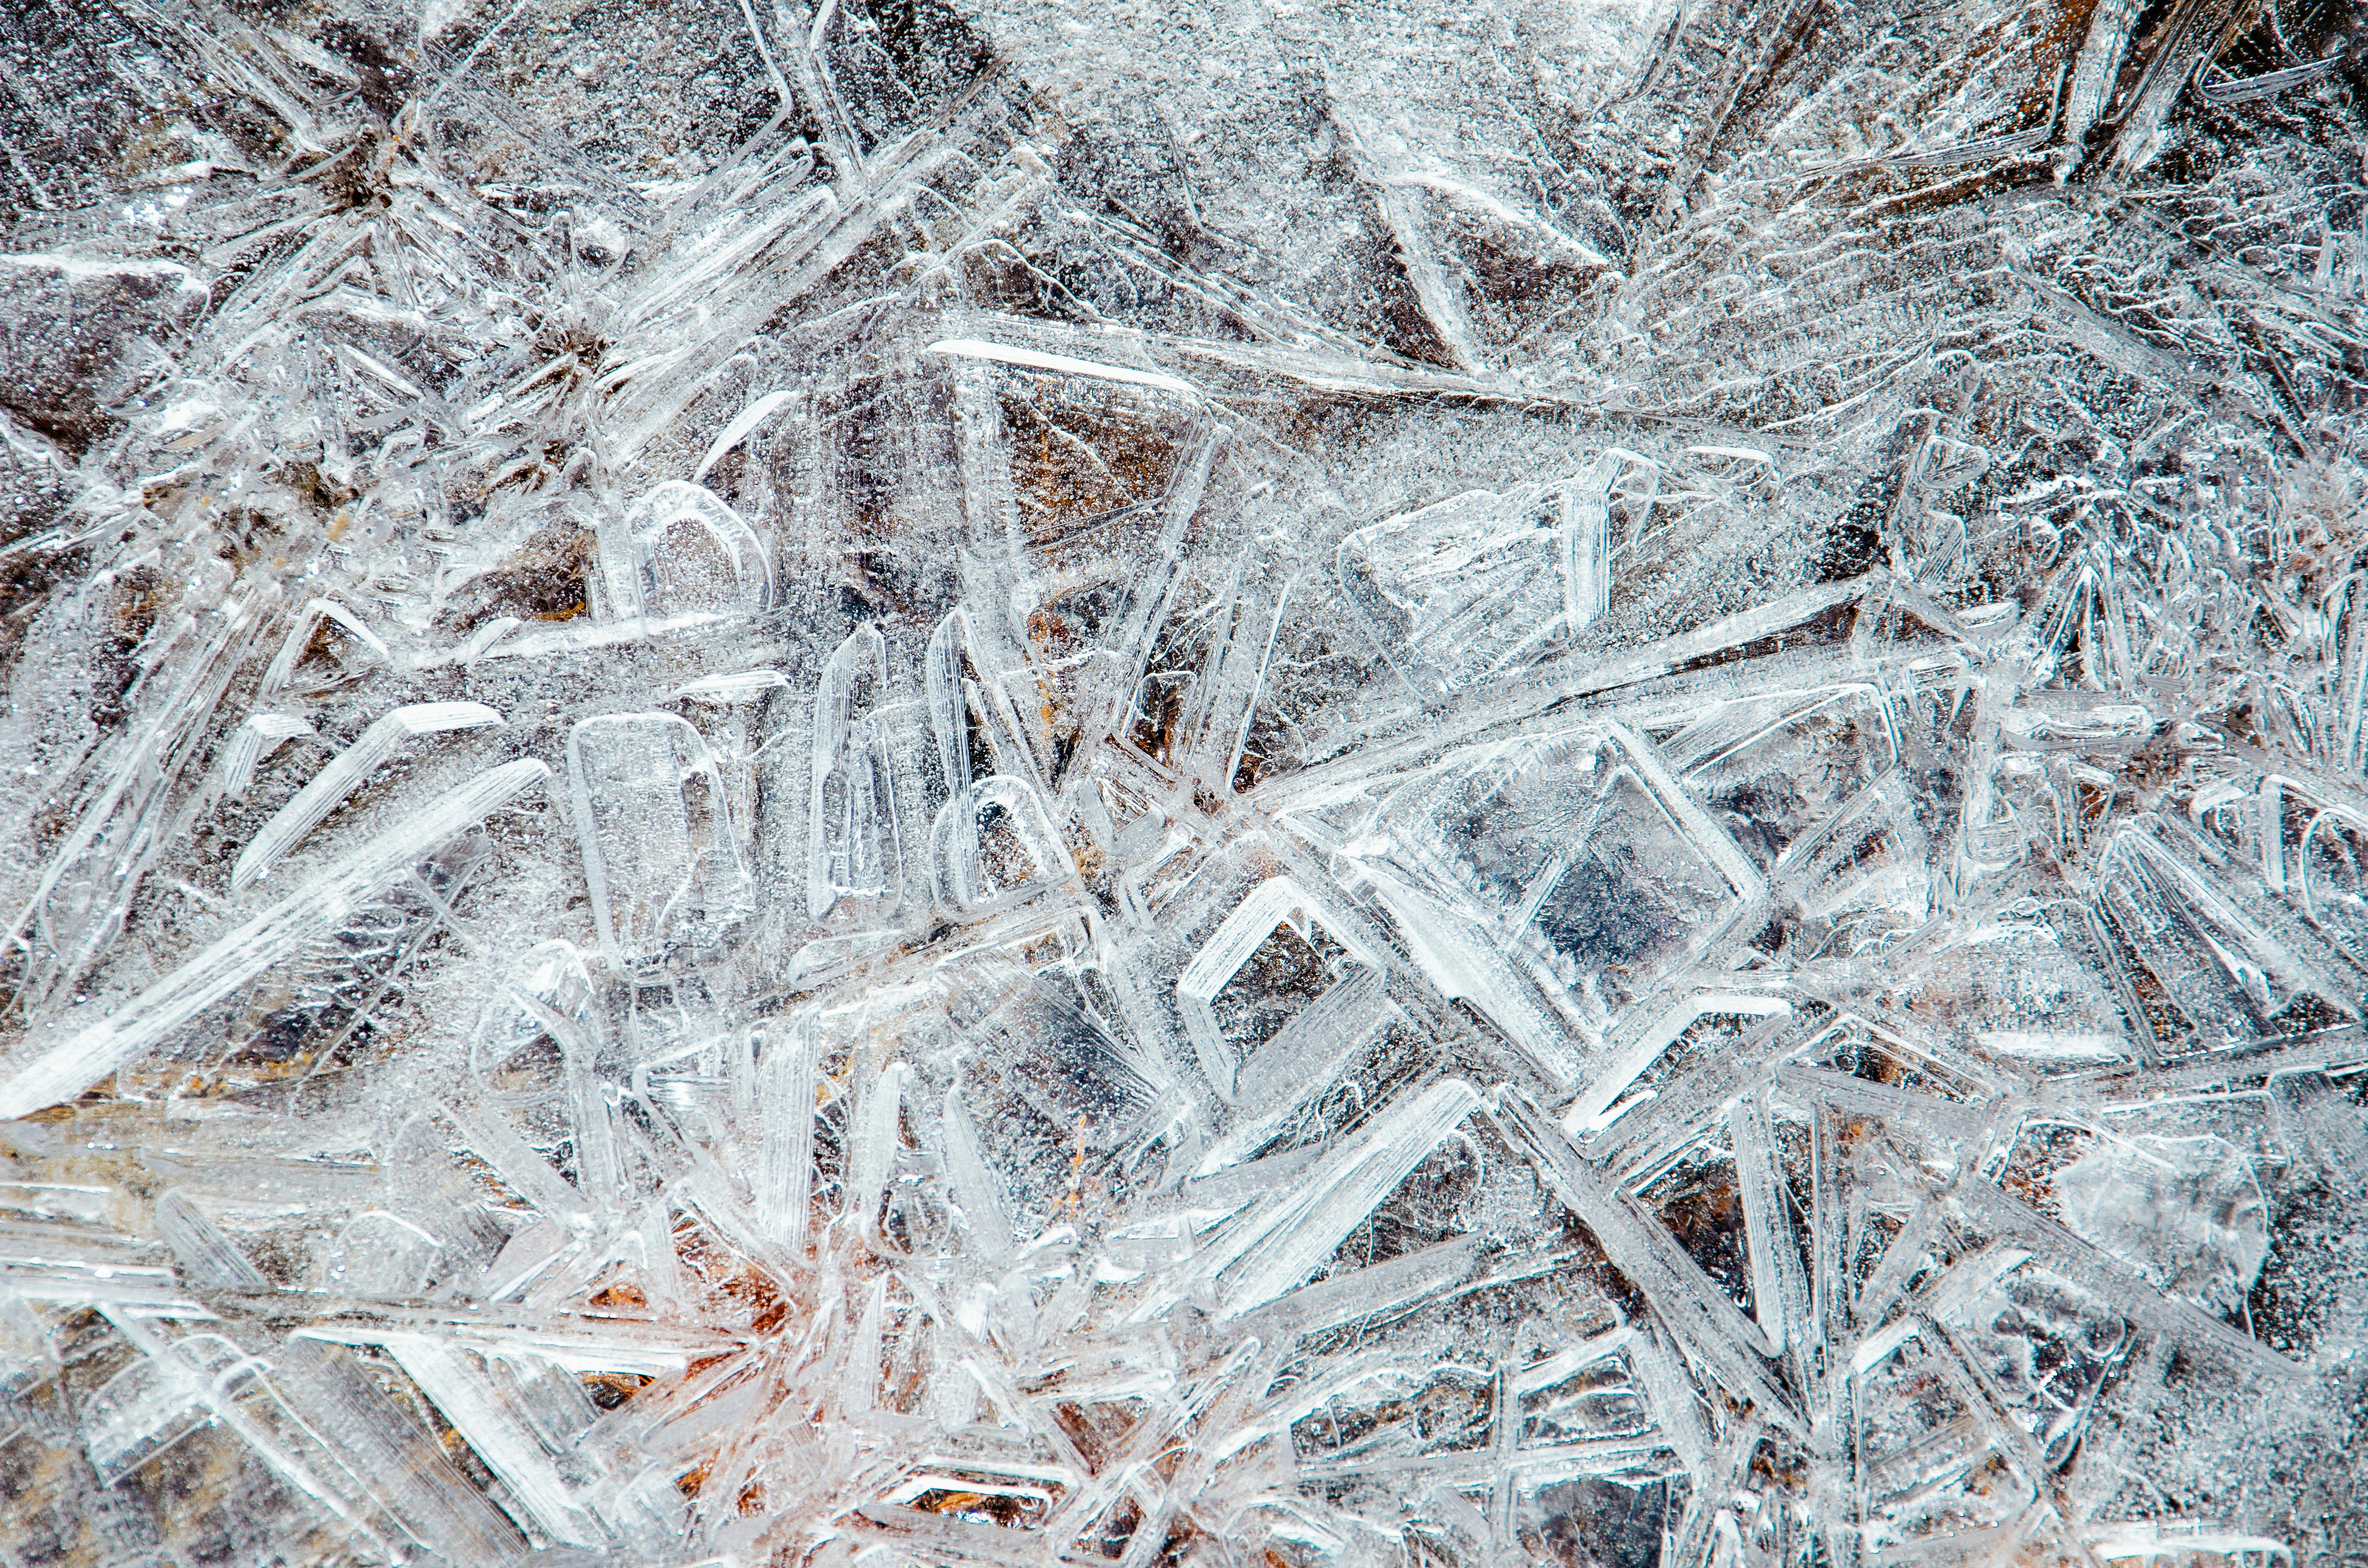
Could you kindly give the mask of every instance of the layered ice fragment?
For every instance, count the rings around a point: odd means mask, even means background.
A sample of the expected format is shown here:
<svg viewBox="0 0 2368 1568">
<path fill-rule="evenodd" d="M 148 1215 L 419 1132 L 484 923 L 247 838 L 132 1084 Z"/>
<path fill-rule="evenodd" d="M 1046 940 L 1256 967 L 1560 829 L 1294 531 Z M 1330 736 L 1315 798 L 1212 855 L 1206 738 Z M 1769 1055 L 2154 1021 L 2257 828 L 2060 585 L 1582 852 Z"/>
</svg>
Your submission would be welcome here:
<svg viewBox="0 0 2368 1568">
<path fill-rule="evenodd" d="M 2269 1245 L 2266 1203 L 2249 1160 L 2222 1139 L 2206 1134 L 2186 1138 L 2103 1136 L 2053 1177 L 2068 1228 L 2141 1269 L 2157 1283 L 2218 1312 L 2239 1307 L 2260 1271 Z"/>
<path fill-rule="evenodd" d="M 21 1115 L 75 1094 L 158 1043 L 169 1033 L 262 971 L 331 934 L 393 881 L 450 837 L 550 776 L 548 767 L 529 758 L 496 767 L 412 812 L 383 833 L 326 865 L 309 884 L 205 949 L 108 1017 L 74 1029 L 60 1029 L 30 1050 L 21 1049 L 0 1087 L 0 1104 Z"/>
<path fill-rule="evenodd" d="M 691 723 L 670 713 L 639 713 L 586 719 L 572 728 L 567 745 L 570 797 L 604 951 L 612 964 L 636 969 L 656 962 L 675 949 L 712 946 L 748 905 L 748 878 L 729 818 L 725 784 L 715 758 Z"/>
<path fill-rule="evenodd" d="M 1276 877 L 1260 883 L 1223 920 L 1175 983 L 1177 1004 L 1204 1075 L 1224 1097 L 1235 1099 L 1255 1087 L 1258 1099 L 1307 1074 L 1343 1044 L 1337 1014 L 1363 976 L 1384 969 L 1383 960 L 1347 926 L 1326 918 L 1321 905 L 1290 877 Z M 1327 965 L 1309 939 L 1320 937 L 1339 957 L 1338 966 Z"/>
<path fill-rule="evenodd" d="M 500 723 L 501 714 L 484 704 L 467 701 L 407 705 L 373 722 L 355 743 L 337 755 L 258 831 L 233 868 L 232 887 L 234 892 L 268 875 L 271 867 L 342 803 L 347 795 L 396 754 L 404 740 Z"/>
<path fill-rule="evenodd" d="M 1672 778 L 1648 742 L 1616 725 L 1504 743 L 1462 755 L 1390 800 L 1392 855 L 1526 974 L 1573 1028 L 1597 1034 L 1612 1017 L 1691 967 L 1713 964 L 1755 933 L 1767 909 L 1767 883 L 1727 833 Z"/>
<path fill-rule="evenodd" d="M 679 481 L 666 481 L 636 499 L 616 528 L 621 537 L 614 552 L 604 550 L 603 567 L 618 614 L 667 620 L 692 615 L 737 616 L 763 609 L 772 597 L 771 566 L 766 546 L 747 522 L 727 504 L 702 486 Z"/>
<path fill-rule="evenodd" d="M 1552 651 L 1593 621 L 1607 603 L 1613 546 L 1609 519 L 1624 475 L 1640 469 L 1645 477 L 1633 509 L 1640 518 L 1648 510 L 1655 467 L 1649 460 L 1614 449 L 1572 477 L 1497 493 L 1472 492 L 1369 526 L 1347 536 L 1339 545 L 1335 570 L 1349 601 L 1400 676 L 1423 689 L 1454 689 L 1516 670 Z"/>
</svg>

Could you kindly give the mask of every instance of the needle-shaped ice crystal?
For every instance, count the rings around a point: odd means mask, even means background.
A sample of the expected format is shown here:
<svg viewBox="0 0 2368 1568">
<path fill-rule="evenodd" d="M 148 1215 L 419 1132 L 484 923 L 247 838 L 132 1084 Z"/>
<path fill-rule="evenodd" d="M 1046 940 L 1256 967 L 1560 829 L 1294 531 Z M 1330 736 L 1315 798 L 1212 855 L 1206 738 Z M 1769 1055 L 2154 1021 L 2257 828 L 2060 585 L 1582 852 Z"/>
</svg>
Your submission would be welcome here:
<svg viewBox="0 0 2368 1568">
<path fill-rule="evenodd" d="M 257 832 L 233 865 L 231 888 L 235 892 L 268 876 L 271 867 L 384 764 L 398 754 L 404 741 L 438 733 L 500 724 L 502 715 L 484 703 L 441 702 L 404 706 L 374 721 L 353 744 L 338 754 Z"/>
<path fill-rule="evenodd" d="M 877 629 L 863 627 L 849 635 L 825 664 L 814 706 L 807 882 L 807 912 L 816 920 L 827 919 L 837 911 L 893 906 L 901 890 L 904 868 L 888 742 L 877 712 L 886 677 L 884 643 Z"/>
<path fill-rule="evenodd" d="M 205 1008 L 310 942 L 331 934 L 359 907 L 447 839 L 548 778 L 551 770 L 540 761 L 522 759 L 495 767 L 427 802 L 380 835 L 323 868 L 311 883 L 188 960 L 159 982 L 104 1018 L 19 1050 L 0 1086 L 0 1114 L 21 1116 L 74 1095 L 156 1044 Z"/>
</svg>

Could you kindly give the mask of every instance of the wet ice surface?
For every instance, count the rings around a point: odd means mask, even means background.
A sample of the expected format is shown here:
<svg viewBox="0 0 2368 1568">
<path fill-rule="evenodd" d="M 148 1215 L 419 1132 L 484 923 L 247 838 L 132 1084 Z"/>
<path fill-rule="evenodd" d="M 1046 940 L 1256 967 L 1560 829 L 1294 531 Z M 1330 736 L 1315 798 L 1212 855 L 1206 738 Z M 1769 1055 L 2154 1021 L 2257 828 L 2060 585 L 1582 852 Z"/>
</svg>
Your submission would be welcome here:
<svg viewBox="0 0 2368 1568">
<path fill-rule="evenodd" d="M 2335 1568 L 2368 1554 L 2368 1031 L 2367 228 L 2354 13 L 2343 4 L 1268 6 L 234 3 L 25 0 L 0 17 L 0 654 L 6 661 L 0 1165 L 0 1562 L 882 1565 Z"/>
</svg>

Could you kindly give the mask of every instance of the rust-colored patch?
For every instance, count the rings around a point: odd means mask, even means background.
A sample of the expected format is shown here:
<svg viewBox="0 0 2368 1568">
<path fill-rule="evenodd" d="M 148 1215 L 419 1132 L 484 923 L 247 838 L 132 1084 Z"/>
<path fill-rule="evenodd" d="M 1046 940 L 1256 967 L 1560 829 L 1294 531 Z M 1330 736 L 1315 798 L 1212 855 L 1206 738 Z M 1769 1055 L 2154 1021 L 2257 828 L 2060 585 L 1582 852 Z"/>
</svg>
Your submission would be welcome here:
<svg viewBox="0 0 2368 1568">
<path fill-rule="evenodd" d="M 1090 1473 L 1098 1473 L 1104 1462 L 1117 1451 L 1140 1422 L 1144 1407 L 1141 1401 L 1131 1399 L 1103 1403 L 1082 1403 L 1064 1400 L 1054 1406 L 1054 1419 L 1087 1463 Z"/>
<path fill-rule="evenodd" d="M 543 622 L 564 622 L 588 610 L 589 583 L 598 567 L 597 540 L 590 531 L 572 524 L 556 524 L 539 530 L 497 567 L 462 585 L 438 618 L 438 624 L 458 634 L 504 614 Z"/>
<path fill-rule="evenodd" d="M 1076 403 L 1041 391 L 1032 398 L 1006 393 L 1000 401 L 1012 453 L 1012 478 L 1024 525 L 1039 544 L 1050 543 L 1087 520 L 1157 497 L 1173 478 L 1183 453 L 1180 445 L 1162 432 L 1149 413 L 1104 404 Z"/>
</svg>

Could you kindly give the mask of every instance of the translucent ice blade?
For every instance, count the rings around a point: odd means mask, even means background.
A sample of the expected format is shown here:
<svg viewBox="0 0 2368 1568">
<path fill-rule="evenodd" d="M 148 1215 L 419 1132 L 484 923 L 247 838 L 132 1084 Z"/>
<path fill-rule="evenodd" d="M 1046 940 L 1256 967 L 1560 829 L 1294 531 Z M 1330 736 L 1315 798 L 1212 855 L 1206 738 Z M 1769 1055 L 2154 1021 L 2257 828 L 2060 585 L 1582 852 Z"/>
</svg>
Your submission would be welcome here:
<svg viewBox="0 0 2368 1568">
<path fill-rule="evenodd" d="M 809 1222 L 818 1050 L 810 1020 L 766 1032 L 757 1062 L 757 1111 L 763 1142 L 756 1196 L 757 1216 L 792 1257 L 803 1252 Z"/>
<path fill-rule="evenodd" d="M 315 733 L 310 722 L 289 715 L 262 713 L 250 716 L 233 733 L 224 751 L 222 771 L 223 795 L 233 800 L 243 797 L 252 781 L 256 767 L 289 739 Z"/>
<path fill-rule="evenodd" d="M 1303 1334 L 1314 1334 L 1369 1315 L 1392 1312 L 1463 1283 L 1473 1274 L 1480 1251 L 1480 1238 L 1468 1236 L 1443 1242 L 1369 1267 L 1349 1271 L 1281 1295 L 1249 1320 L 1255 1322 L 1268 1315 Z"/>
<path fill-rule="evenodd" d="M 1587 1085 L 1560 1118 L 1564 1129 L 1576 1137 L 1599 1131 L 1611 1120 L 1611 1111 L 1644 1074 L 1691 1028 L 1708 1015 L 1728 1013 L 1770 1019 L 1791 1017 L 1792 1004 L 1780 998 L 1740 993 L 1702 992 L 1687 997 L 1655 1016 L 1641 1011 L 1607 1042 L 1600 1065 L 1588 1071 Z"/>
<path fill-rule="evenodd" d="M 332 1290 L 357 1297 L 410 1298 L 419 1295 L 425 1289 L 442 1245 L 431 1233 L 402 1217 L 377 1210 L 358 1215 L 340 1230 L 322 1265 L 323 1280 Z"/>
<path fill-rule="evenodd" d="M 1562 1014 L 1598 1031 L 1611 1013 L 1648 994 L 1689 965 L 1711 961 L 1755 930 L 1768 905 L 1767 885 L 1724 825 L 1712 818 L 1669 774 L 1648 742 L 1617 724 L 1475 748 L 1393 797 L 1391 840 L 1400 862 L 1423 872 L 1434 895 L 1479 917 L 1496 946 L 1514 959 Z"/>
<path fill-rule="evenodd" d="M 722 704 L 750 702 L 760 699 L 768 692 L 785 687 L 789 683 L 787 677 L 776 669 L 763 668 L 701 677 L 677 687 L 671 695 L 676 698 Z"/>
<path fill-rule="evenodd" d="M 1371 635 L 1405 676 L 1428 689 L 1455 689 L 1525 664 L 1544 653 L 1592 588 L 1593 563 L 1580 565 L 1573 554 L 1580 546 L 1566 530 L 1568 503 L 1527 486 L 1506 493 L 1474 492 L 1360 530 L 1342 541 L 1335 568 L 1350 602 L 1361 611 Z M 1591 574 L 1585 586 L 1574 580 L 1574 571 Z"/>
<path fill-rule="evenodd" d="M 2057 167 L 2060 177 L 2077 168 L 2082 158 L 2087 133 L 2105 108 L 2140 7 L 2129 0 L 2105 0 L 2089 24 L 2064 104 Z"/>
<path fill-rule="evenodd" d="M 561 1223 L 547 1220 L 529 1226 L 511 1237 L 463 1289 L 471 1298 L 495 1302 L 527 1299 L 546 1278 L 560 1272 L 582 1249 L 582 1241 Z"/>
<path fill-rule="evenodd" d="M 2035 1468 L 2017 1468 L 2009 1452 L 1999 1452 L 2000 1429 L 1942 1330 L 1919 1319 L 1904 1352 L 1861 1380 L 1858 1396 L 1870 1429 L 1861 1470 L 1870 1499 L 1875 1538 L 1888 1547 L 1946 1539 L 1966 1524 L 1996 1526 L 2021 1512 L 2033 1501 Z"/>
<path fill-rule="evenodd" d="M 847 1125 L 846 1206 L 848 1219 L 875 1250 L 889 1251 L 880 1235 L 880 1218 L 891 1171 L 900 1145 L 900 1129 L 911 1069 L 902 1062 L 887 1063 L 864 1085 Z"/>
<path fill-rule="evenodd" d="M 1607 607 L 1611 585 L 1609 523 L 1610 494 L 1622 465 L 1623 454 L 1616 451 L 1605 453 L 1584 473 L 1566 484 L 1562 491 L 1562 576 L 1565 598 L 1565 621 L 1573 634 L 1592 622 Z"/>
<path fill-rule="evenodd" d="M 1269 1301 L 1305 1279 L 1481 1103 L 1475 1090 L 1460 1079 L 1448 1078 L 1406 1096 L 1376 1116 L 1349 1144 L 1321 1160 L 1294 1191 L 1279 1196 L 1238 1223 L 1238 1229 L 1211 1245 L 1196 1266 L 1203 1276 L 1220 1281 L 1222 1312 L 1236 1316 Z"/>
<path fill-rule="evenodd" d="M 1299 1108 L 1304 1099 L 1327 1088 L 1349 1055 L 1363 1049 L 1383 1022 L 1387 1007 L 1385 981 L 1380 973 L 1359 966 L 1308 1005 L 1242 1062 L 1236 1079 L 1236 1096 L 1245 1105 L 1274 1108 L 1262 1122 Z"/>
<path fill-rule="evenodd" d="M 112 1309 L 108 1320 L 123 1336 L 153 1360 L 159 1384 L 202 1407 L 212 1419 L 245 1441 L 281 1483 L 323 1507 L 343 1530 L 352 1532 L 363 1547 L 386 1552 L 395 1524 L 296 1415 L 276 1384 L 275 1369 L 267 1363 L 248 1356 L 233 1339 L 212 1333 L 178 1334 L 166 1325 Z"/>
<path fill-rule="evenodd" d="M 574 1131 L 579 1190 L 596 1214 L 613 1214 L 626 1197 L 611 1096 L 597 1072 L 598 1041 L 578 1029 L 561 1036 L 565 1089 L 571 1127 Z"/>
<path fill-rule="evenodd" d="M 1646 1172 L 1658 1171 L 1717 1127 L 1729 1102 L 1739 1093 L 1749 1092 L 1765 1084 L 1770 1062 L 1795 1047 L 1785 1015 L 1778 1011 L 1744 1027 L 1740 1034 L 1694 1056 L 1648 1093 L 1640 1089 L 1624 1108 L 1617 1106 L 1610 1126 L 1586 1140 L 1588 1160 L 1625 1181 L 1642 1180 Z"/>
<path fill-rule="evenodd" d="M 175 787 L 278 594 L 274 589 L 232 598 L 202 629 L 186 618 L 159 641 L 157 672 L 173 677 L 164 691 L 153 695 L 134 730 L 88 757 L 95 798 L 50 856 L 33 892 L 14 924 L 9 940 L 28 949 L 28 971 L 19 1000 L 40 1017 L 53 1010 L 65 988 L 85 972 L 119 932 L 123 914 L 154 856 L 164 847 L 164 816 Z M 177 661 L 160 657 L 185 638 L 196 646 L 179 648 Z"/>
<path fill-rule="evenodd" d="M 877 629 L 866 626 L 850 634 L 826 663 L 815 699 L 813 737 L 807 888 L 808 911 L 814 919 L 824 920 L 842 907 L 873 909 L 894 905 L 901 891 L 903 863 L 898 835 L 893 769 L 884 735 L 871 710 L 880 701 L 885 679 L 885 645 Z"/>
<path fill-rule="evenodd" d="M 2269 1088 L 2288 1125 L 2290 1142 L 2309 1150 L 2321 1164 L 2332 1186 L 2354 1202 L 2368 1201 L 2368 1132 L 2324 1073 L 2302 1071 L 2271 1077 Z"/>
<path fill-rule="evenodd" d="M 117 1232 L 54 1224 L 0 1223 L 0 1299 L 65 1305 L 131 1308 L 165 1314 L 205 1315 L 206 1312 L 185 1290 L 161 1254 Z"/>
<path fill-rule="evenodd" d="M 957 609 L 947 616 L 933 631 L 925 656 L 925 682 L 931 728 L 949 795 L 958 792 L 971 782 L 972 770 L 966 707 L 963 697 L 962 663 L 969 637 L 966 612 Z"/>
<path fill-rule="evenodd" d="M 1616 1267 L 1643 1291 L 1659 1317 L 1699 1360 L 1736 1395 L 1749 1399 L 1763 1417 L 1788 1428 L 1802 1419 L 1793 1403 L 1758 1358 L 1764 1342 L 1759 1325 L 1746 1318 L 1729 1297 L 1708 1279 L 1666 1229 L 1631 1194 L 1604 1181 L 1579 1155 L 1561 1130 L 1509 1085 L 1497 1093 L 1498 1120 L 1512 1142 L 1531 1157 L 1547 1187 L 1590 1229 Z"/>
<path fill-rule="evenodd" d="M 524 1554 L 526 1543 L 515 1527 L 462 1478 L 414 1416 L 400 1409 L 342 1349 L 293 1336 L 278 1349 L 286 1394 L 358 1484 L 382 1504 L 411 1537 L 452 1562 L 501 1562 Z"/>
<path fill-rule="evenodd" d="M 590 1548 L 606 1543 L 606 1532 L 559 1471 L 546 1446 L 502 1389 L 477 1368 L 471 1354 L 425 1335 L 388 1335 L 387 1346 L 402 1368 L 542 1528 L 562 1543 Z"/>
<path fill-rule="evenodd" d="M 793 388 L 770 392 L 757 399 L 717 435 L 692 476 L 693 484 L 702 481 L 715 463 L 778 411 L 794 402 L 800 394 Z"/>
<path fill-rule="evenodd" d="M 296 666 L 311 646 L 324 619 L 333 623 L 353 637 L 381 661 L 391 662 L 394 656 L 383 640 L 349 608 L 331 598 L 314 598 L 304 605 L 262 679 L 258 694 L 267 697 L 290 685 Z"/>
<path fill-rule="evenodd" d="M 1032 369 L 1144 386 L 1191 396 L 1198 393 L 1188 382 L 1160 372 L 1135 369 L 975 339 L 947 339 L 932 344 L 925 352 L 951 358 L 979 359 Z"/>
<path fill-rule="evenodd" d="M 2104 1297 L 2116 1310 L 2238 1369 L 2245 1375 L 2274 1382 L 2311 1376 L 2308 1369 L 2234 1328 L 2180 1296 L 2164 1294 L 2139 1268 L 2096 1247 L 2003 1189 L 1985 1182 L 1967 1182 L 1963 1184 L 1958 1199 L 1977 1220 L 2017 1240 L 2051 1267 Z"/>
<path fill-rule="evenodd" d="M 1809 1310 L 1808 1291 L 1787 1200 L 1779 1150 L 1763 1096 L 1747 1093 L 1731 1108 L 1728 1119 L 1753 1269 L 1755 1311 L 1770 1354 L 1781 1355 L 1806 1325 Z"/>
<path fill-rule="evenodd" d="M 969 917 L 1066 881 L 1075 871 L 1040 793 L 1029 780 L 996 774 L 964 785 L 951 794 L 933 824 L 930 838 L 931 864 L 939 898 L 954 913 Z"/>
<path fill-rule="evenodd" d="M 2099 1560 L 2108 1562 L 2170 1562 L 2184 1568 L 2201 1568 L 2207 1560 L 2234 1564 L 2291 1564 L 2294 1551 L 2284 1540 L 2248 1532 L 2218 1519 L 2172 1525 L 2157 1520 L 2128 1520 L 2091 1525 L 2081 1532 L 2081 1540 Z"/>
<path fill-rule="evenodd" d="M 307 887 L 211 945 L 108 1018 L 24 1049 L 0 1085 L 0 1116 L 19 1117 L 77 1094 L 159 1043 L 182 1025 L 267 969 L 290 957 L 307 943 L 330 935 L 348 917 L 442 843 L 550 776 L 546 765 L 523 758 L 490 770 L 429 802 L 382 835 L 334 861 Z"/>
<path fill-rule="evenodd" d="M 617 1316 L 608 1308 L 586 1313 L 563 1312 L 519 1303 L 470 1302 L 462 1306 L 374 1303 L 336 1303 L 338 1310 L 305 1324 L 295 1336 L 336 1344 L 383 1346 L 401 1337 L 421 1335 L 493 1357 L 529 1359 L 577 1374 L 614 1373 L 656 1378 L 684 1373 L 693 1363 L 728 1357 L 743 1347 L 743 1336 L 697 1326 Z"/>
<path fill-rule="evenodd" d="M 178 1190 L 165 1193 L 157 1202 L 154 1221 L 158 1235 L 172 1247 L 191 1283 L 206 1289 L 268 1290 L 269 1280 Z"/>
<path fill-rule="evenodd" d="M 604 950 L 613 966 L 639 969 L 661 958 L 671 945 L 709 946 L 746 910 L 753 896 L 731 821 L 721 767 L 696 728 L 677 715 L 642 712 L 581 720 L 571 731 L 567 746 L 570 797 Z"/>
<path fill-rule="evenodd" d="M 889 1278 L 883 1275 L 875 1277 L 863 1292 L 846 1335 L 840 1358 L 841 1372 L 834 1400 L 843 1413 L 850 1415 L 875 1409 L 880 1392 L 881 1348 Z M 850 1295 L 850 1309 L 856 1305 Z"/>
<path fill-rule="evenodd" d="M 2099 915 L 2174 1002 L 2180 1025 L 2194 1033 L 2192 1043 L 2174 1039 L 2163 1042 L 2167 1055 L 2185 1054 L 2183 1048 L 2211 1050 L 2267 1032 L 2279 1032 L 2287 1011 L 2306 997 L 2344 1015 L 2357 1016 L 2343 983 L 2330 977 L 2187 855 L 2180 854 L 2143 824 L 2132 824 L 2114 837 L 2099 879 Z"/>
<path fill-rule="evenodd" d="M 163 1371 L 154 1359 L 138 1358 L 95 1392 L 87 1401 L 82 1417 L 85 1450 L 102 1480 L 111 1483 L 213 1421 L 213 1414 L 198 1392 Z"/>
<path fill-rule="evenodd" d="M 1365 872 L 1376 897 L 1389 912 L 1408 951 L 1440 994 L 1474 1006 L 1555 1084 L 1567 1084 L 1575 1074 L 1578 1053 L 1563 1021 L 1543 1005 L 1501 952 L 1451 907 L 1397 879 L 1370 869 Z"/>
<path fill-rule="evenodd" d="M 1001 1178 L 989 1164 L 970 1113 L 957 1089 L 948 1091 L 941 1117 L 950 1184 L 963 1210 L 981 1252 L 990 1262 L 1001 1263 L 1012 1251 L 1013 1235 Z"/>
<path fill-rule="evenodd" d="M 356 742 L 335 757 L 259 830 L 233 864 L 232 890 L 237 892 L 264 876 L 304 835 L 338 807 L 349 793 L 399 752 L 404 741 L 436 733 L 499 724 L 502 717 L 495 710 L 476 702 L 441 702 L 408 705 L 375 720 Z"/>
<path fill-rule="evenodd" d="M 545 1214 L 568 1222 L 589 1216 L 586 1196 L 568 1185 L 542 1156 L 526 1143 L 497 1110 L 453 1102 L 444 1108 L 465 1142 L 509 1186 Z"/>
</svg>

